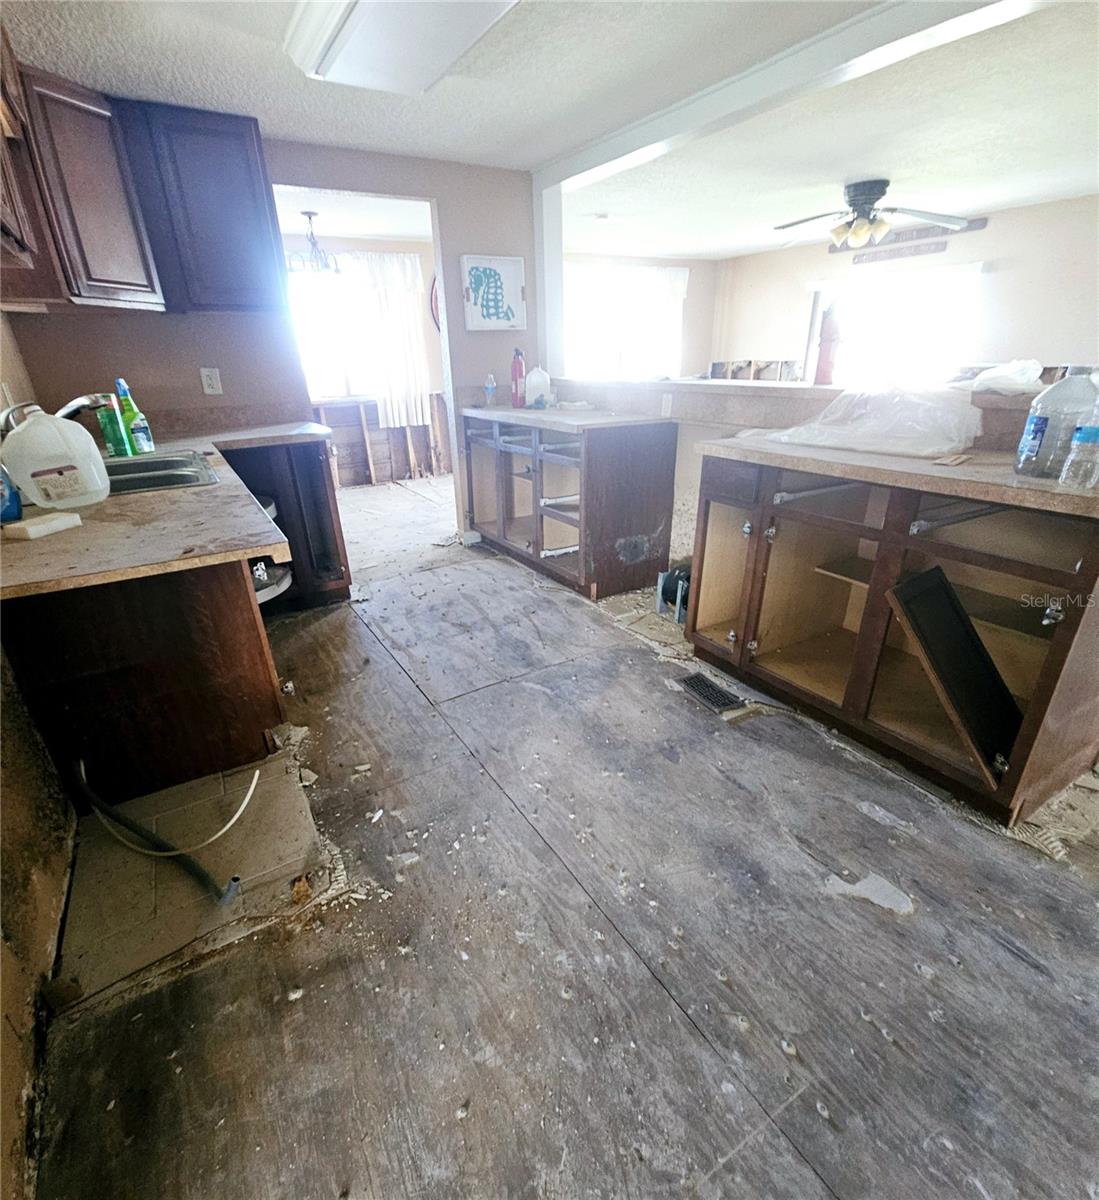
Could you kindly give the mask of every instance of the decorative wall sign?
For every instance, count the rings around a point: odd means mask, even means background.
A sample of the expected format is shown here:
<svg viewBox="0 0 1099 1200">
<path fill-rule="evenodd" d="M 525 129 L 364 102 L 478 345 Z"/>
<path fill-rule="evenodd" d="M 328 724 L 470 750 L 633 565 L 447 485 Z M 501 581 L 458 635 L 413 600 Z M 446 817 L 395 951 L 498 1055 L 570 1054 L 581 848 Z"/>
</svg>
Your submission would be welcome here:
<svg viewBox="0 0 1099 1200">
<path fill-rule="evenodd" d="M 916 257 L 946 251 L 948 243 L 944 240 L 937 241 L 924 241 L 872 250 L 856 252 L 852 261 L 853 265 L 911 257 Z"/>
<path fill-rule="evenodd" d="M 460 258 L 464 298 L 465 323 L 467 331 L 504 330 L 525 330 L 527 326 L 525 295 L 525 260 L 520 257 L 508 257 L 467 255 Z"/>
<path fill-rule="evenodd" d="M 932 224 L 915 226 L 893 231 L 886 235 L 877 245 L 881 248 L 921 241 L 927 239 L 939 239 L 956 234 L 979 231 L 987 227 L 988 218 L 984 217 L 969 218 L 968 226 L 963 230 L 952 230 L 944 226 Z M 846 253 L 855 253 L 858 259 L 860 252 L 854 250 L 845 242 L 842 246 L 828 245 L 829 254 Z"/>
</svg>

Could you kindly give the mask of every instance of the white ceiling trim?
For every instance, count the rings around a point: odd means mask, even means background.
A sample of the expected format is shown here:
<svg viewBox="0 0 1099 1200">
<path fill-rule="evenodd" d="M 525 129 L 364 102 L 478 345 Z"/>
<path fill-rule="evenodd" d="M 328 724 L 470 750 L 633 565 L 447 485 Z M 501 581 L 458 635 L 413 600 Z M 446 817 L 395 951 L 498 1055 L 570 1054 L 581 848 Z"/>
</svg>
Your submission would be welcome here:
<svg viewBox="0 0 1099 1200">
<path fill-rule="evenodd" d="M 885 68 L 923 52 L 1021 18 L 1043 6 L 1042 0 L 941 0 L 933 4 L 899 0 L 890 0 L 735 76 L 580 149 L 541 166 L 533 172 L 535 191 L 560 184 L 566 190 L 575 190 L 660 157 L 695 139 L 720 131 L 805 92 L 833 87 Z"/>
</svg>

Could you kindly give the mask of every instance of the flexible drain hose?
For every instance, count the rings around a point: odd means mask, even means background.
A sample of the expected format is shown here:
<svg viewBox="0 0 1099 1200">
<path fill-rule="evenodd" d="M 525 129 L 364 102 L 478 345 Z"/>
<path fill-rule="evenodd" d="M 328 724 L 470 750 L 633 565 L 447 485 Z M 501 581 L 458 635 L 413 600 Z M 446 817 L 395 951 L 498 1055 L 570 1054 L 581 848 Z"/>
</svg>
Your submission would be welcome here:
<svg viewBox="0 0 1099 1200">
<path fill-rule="evenodd" d="M 154 857 L 170 858 L 189 874 L 222 905 L 228 904 L 239 894 L 240 878 L 236 875 L 231 876 L 223 889 L 204 867 L 185 850 L 180 849 L 136 821 L 104 805 L 88 783 L 83 760 L 78 760 L 76 775 L 78 787 L 101 822 L 111 835 L 130 850 Z M 255 790 L 260 774 L 256 771 L 243 803 L 228 823 L 215 835 L 192 849 L 198 849 L 213 842 L 230 828 L 242 814 Z M 143 839 L 151 849 L 146 849 L 121 836 L 113 827 L 112 822 Z"/>
</svg>

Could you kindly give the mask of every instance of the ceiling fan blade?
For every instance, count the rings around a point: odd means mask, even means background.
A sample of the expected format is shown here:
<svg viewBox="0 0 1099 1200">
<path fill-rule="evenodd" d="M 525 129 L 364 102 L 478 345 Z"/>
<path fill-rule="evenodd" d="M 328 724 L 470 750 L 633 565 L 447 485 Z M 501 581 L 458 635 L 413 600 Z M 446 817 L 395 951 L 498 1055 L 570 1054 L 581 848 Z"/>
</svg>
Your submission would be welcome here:
<svg viewBox="0 0 1099 1200">
<path fill-rule="evenodd" d="M 840 210 L 833 212 L 818 214 L 774 227 L 776 231 L 788 229 L 796 226 L 826 218 L 832 218 L 846 215 L 849 210 Z"/>
<path fill-rule="evenodd" d="M 943 226 L 954 231 L 961 231 L 967 228 L 969 223 L 968 219 L 956 216 L 901 207 L 880 207 L 877 211 L 881 213 L 892 213 L 910 216 L 929 223 Z"/>
</svg>

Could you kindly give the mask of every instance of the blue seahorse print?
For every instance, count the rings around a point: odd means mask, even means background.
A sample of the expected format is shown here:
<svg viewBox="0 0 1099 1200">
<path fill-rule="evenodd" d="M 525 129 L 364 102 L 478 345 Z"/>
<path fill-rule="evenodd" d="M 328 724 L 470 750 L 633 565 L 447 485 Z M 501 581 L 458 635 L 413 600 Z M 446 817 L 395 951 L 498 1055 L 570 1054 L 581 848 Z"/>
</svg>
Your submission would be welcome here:
<svg viewBox="0 0 1099 1200">
<path fill-rule="evenodd" d="M 469 269 L 469 283 L 474 303 L 480 305 L 482 318 L 486 320 L 500 320 L 509 321 L 514 319 L 514 311 L 510 305 L 504 306 L 504 289 L 501 275 L 495 268 L 474 266 Z"/>
</svg>

